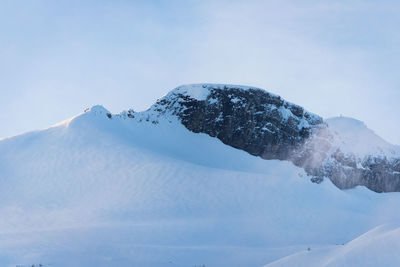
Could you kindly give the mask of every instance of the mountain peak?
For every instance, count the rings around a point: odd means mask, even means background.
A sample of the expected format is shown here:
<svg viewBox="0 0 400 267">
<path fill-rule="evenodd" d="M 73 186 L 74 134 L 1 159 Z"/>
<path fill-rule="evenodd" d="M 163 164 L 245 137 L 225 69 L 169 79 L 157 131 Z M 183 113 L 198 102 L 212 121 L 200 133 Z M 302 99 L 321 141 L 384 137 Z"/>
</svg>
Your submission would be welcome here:
<svg viewBox="0 0 400 267">
<path fill-rule="evenodd" d="M 336 146 L 340 148 L 344 154 L 354 154 L 360 157 L 363 157 L 371 155 L 386 157 L 400 156 L 400 152 L 399 148 L 387 142 L 370 129 L 369 129 L 365 123 L 356 119 L 342 116 L 326 119 L 325 121 L 334 135 L 336 140 Z"/>
<path fill-rule="evenodd" d="M 192 84 L 179 86 L 160 99 L 147 111 L 134 114 L 140 121 L 145 120 L 157 124 L 159 119 L 163 117 L 171 121 L 176 119 L 190 131 L 196 133 L 204 133 L 212 137 L 217 138 L 225 144 L 245 151 L 252 155 L 267 159 L 287 160 L 302 168 L 311 176 L 316 183 L 328 178 L 341 189 L 350 188 L 359 185 L 364 185 L 375 191 L 400 191 L 400 171 L 398 163 L 398 154 L 394 146 L 386 142 L 369 129 L 361 121 L 344 117 L 330 119 L 325 121 L 319 116 L 305 110 L 300 106 L 289 102 L 276 95 L 262 89 L 249 86 L 221 84 Z"/>
<path fill-rule="evenodd" d="M 332 128 L 341 132 L 348 131 L 352 131 L 356 130 L 357 131 L 368 129 L 364 122 L 350 117 L 341 116 L 339 117 L 335 117 L 329 118 L 325 120 L 329 125 Z"/>
<path fill-rule="evenodd" d="M 96 105 L 92 106 L 92 107 L 85 110 L 85 113 L 90 112 L 96 114 L 109 114 L 110 112 L 105 108 L 103 107 L 105 106 L 99 105 Z"/>
</svg>

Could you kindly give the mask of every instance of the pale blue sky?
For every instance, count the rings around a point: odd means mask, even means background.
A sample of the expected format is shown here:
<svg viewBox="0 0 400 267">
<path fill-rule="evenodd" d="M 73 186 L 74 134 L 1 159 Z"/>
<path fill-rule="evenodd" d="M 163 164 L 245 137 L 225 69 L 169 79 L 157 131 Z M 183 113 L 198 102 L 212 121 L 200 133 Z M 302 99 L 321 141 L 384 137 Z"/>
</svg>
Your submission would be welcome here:
<svg viewBox="0 0 400 267">
<path fill-rule="evenodd" d="M 0 0 L 0 126 L 0 138 L 49 126 L 74 115 L 95 104 L 101 104 L 114 113 L 130 108 L 143 110 L 168 91 L 181 84 L 207 82 L 251 85 L 264 88 L 326 118 L 341 114 L 362 120 L 377 133 L 392 143 L 400 144 L 400 65 L 400 4 L 396 1 L 143 1 L 80 1 Z"/>
</svg>

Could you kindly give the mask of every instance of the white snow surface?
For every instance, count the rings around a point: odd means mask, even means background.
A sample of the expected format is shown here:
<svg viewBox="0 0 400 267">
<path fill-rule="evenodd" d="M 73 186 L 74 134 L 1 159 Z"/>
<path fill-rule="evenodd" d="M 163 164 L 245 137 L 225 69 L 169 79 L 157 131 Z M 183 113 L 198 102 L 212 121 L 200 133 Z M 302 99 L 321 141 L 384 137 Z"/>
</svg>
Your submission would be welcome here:
<svg viewBox="0 0 400 267">
<path fill-rule="evenodd" d="M 99 105 L 86 112 L 47 129 L 0 140 L 0 266 L 29 266 L 40 263 L 47 266 L 261 266 L 270 263 L 274 266 L 373 266 L 369 263 L 385 263 L 374 266 L 398 266 L 400 262 L 398 254 L 400 215 L 397 211 L 400 201 L 400 193 L 377 194 L 363 187 L 342 191 L 326 180 L 321 184 L 313 184 L 302 170 L 285 161 L 266 161 L 225 145 L 215 138 L 190 132 L 172 118 L 158 118 L 157 123 L 145 112 L 132 119 L 126 115 L 107 117 L 108 111 Z"/>
<path fill-rule="evenodd" d="M 269 264 L 263 267 L 290 267 L 295 266 L 299 267 L 318 266 L 324 267 L 357 266 L 369 267 L 384 266 L 398 266 L 400 262 L 400 255 L 398 252 L 400 249 L 400 227 L 391 225 L 381 225 L 360 236 L 348 243 L 328 246 L 307 247 L 307 249 L 288 256 Z"/>
<path fill-rule="evenodd" d="M 344 117 L 336 117 L 325 120 L 334 135 L 334 147 L 338 147 L 344 154 L 353 154 L 361 158 L 369 155 L 373 155 L 390 158 L 395 157 L 400 157 L 400 146 L 392 145 L 377 135 L 361 121 L 352 118 Z"/>
</svg>

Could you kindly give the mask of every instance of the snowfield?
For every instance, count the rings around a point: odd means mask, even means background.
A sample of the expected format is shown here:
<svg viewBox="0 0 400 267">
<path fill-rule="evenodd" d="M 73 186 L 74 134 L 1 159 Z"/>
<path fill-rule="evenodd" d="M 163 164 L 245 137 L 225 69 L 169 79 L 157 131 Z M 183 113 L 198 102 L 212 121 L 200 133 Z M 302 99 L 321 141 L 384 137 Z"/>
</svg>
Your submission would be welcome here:
<svg viewBox="0 0 400 267">
<path fill-rule="evenodd" d="M 204 134 L 194 134 L 172 118 L 147 121 L 145 112 L 141 121 L 124 116 L 106 116 L 109 112 L 101 106 L 95 106 L 91 110 L 50 128 L 0 140 L 0 266 L 10 266 L 40 264 L 44 266 L 265 266 L 399 266 L 400 232 L 399 193 L 378 194 L 363 187 L 342 191 L 337 188 L 327 179 L 321 184 L 313 184 L 302 170 L 285 161 L 263 160 L 223 144 L 217 139 Z M 202 98 L 198 91 L 188 92 Z"/>
<path fill-rule="evenodd" d="M 400 256 L 398 252 L 400 249 L 400 228 L 389 225 L 383 225 L 375 228 L 348 243 L 334 246 L 323 246 L 315 248 L 308 247 L 306 251 L 302 251 L 286 257 L 272 263 L 265 265 L 265 267 L 286 266 L 302 266 L 306 267 L 311 266 L 392 266 L 398 266 L 400 260 Z"/>
</svg>

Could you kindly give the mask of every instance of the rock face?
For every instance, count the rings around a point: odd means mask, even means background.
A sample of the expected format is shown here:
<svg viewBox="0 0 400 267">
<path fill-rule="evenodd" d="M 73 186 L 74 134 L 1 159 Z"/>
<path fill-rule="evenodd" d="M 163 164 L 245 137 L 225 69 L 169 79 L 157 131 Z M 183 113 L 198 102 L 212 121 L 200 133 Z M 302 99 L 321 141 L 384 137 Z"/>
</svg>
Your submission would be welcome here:
<svg viewBox="0 0 400 267">
<path fill-rule="evenodd" d="M 305 110 L 300 106 L 287 102 L 280 97 L 261 89 L 242 86 L 210 84 L 198 84 L 178 87 L 156 102 L 149 110 L 137 115 L 143 119 L 157 123 L 157 117 L 164 116 L 171 116 L 176 118 L 189 130 L 196 133 L 204 133 L 217 138 L 227 145 L 243 150 L 253 155 L 268 159 L 288 160 L 303 168 L 309 175 L 313 176 L 312 181 L 319 183 L 325 178 L 329 178 L 335 185 L 342 189 L 363 185 L 377 192 L 400 191 L 400 149 L 387 143 L 362 127 L 356 123 L 358 128 L 347 133 L 339 133 L 320 117 Z M 354 144 L 359 142 L 358 147 L 365 148 L 371 140 L 378 144 L 377 151 L 359 153 Z M 129 111 L 130 118 L 135 117 L 134 112 Z M 355 134 L 354 140 L 348 138 Z M 358 137 L 364 135 L 364 139 Z"/>
<path fill-rule="evenodd" d="M 339 153 L 334 155 L 335 163 L 330 166 L 329 165 L 325 167 L 326 171 L 325 175 L 331 179 L 339 188 L 351 188 L 358 185 L 363 185 L 376 192 L 400 192 L 400 164 L 399 166 L 400 159 L 396 158 L 376 157 L 372 155 L 362 160 L 358 160 L 355 158 L 347 157 Z"/>
<path fill-rule="evenodd" d="M 198 100 L 179 92 L 175 95 L 183 109 L 177 114 L 184 126 L 195 133 L 205 133 L 211 136 L 216 137 L 226 144 L 245 151 L 253 155 L 268 159 L 288 159 L 292 151 L 300 147 L 311 134 L 313 127 L 322 123 L 322 118 L 307 112 L 301 107 L 284 101 L 278 96 L 270 94 L 262 90 L 249 88 L 209 86 L 205 85 L 203 89 L 209 90 L 209 93 L 205 99 Z M 166 99 L 159 104 L 167 103 Z"/>
</svg>

